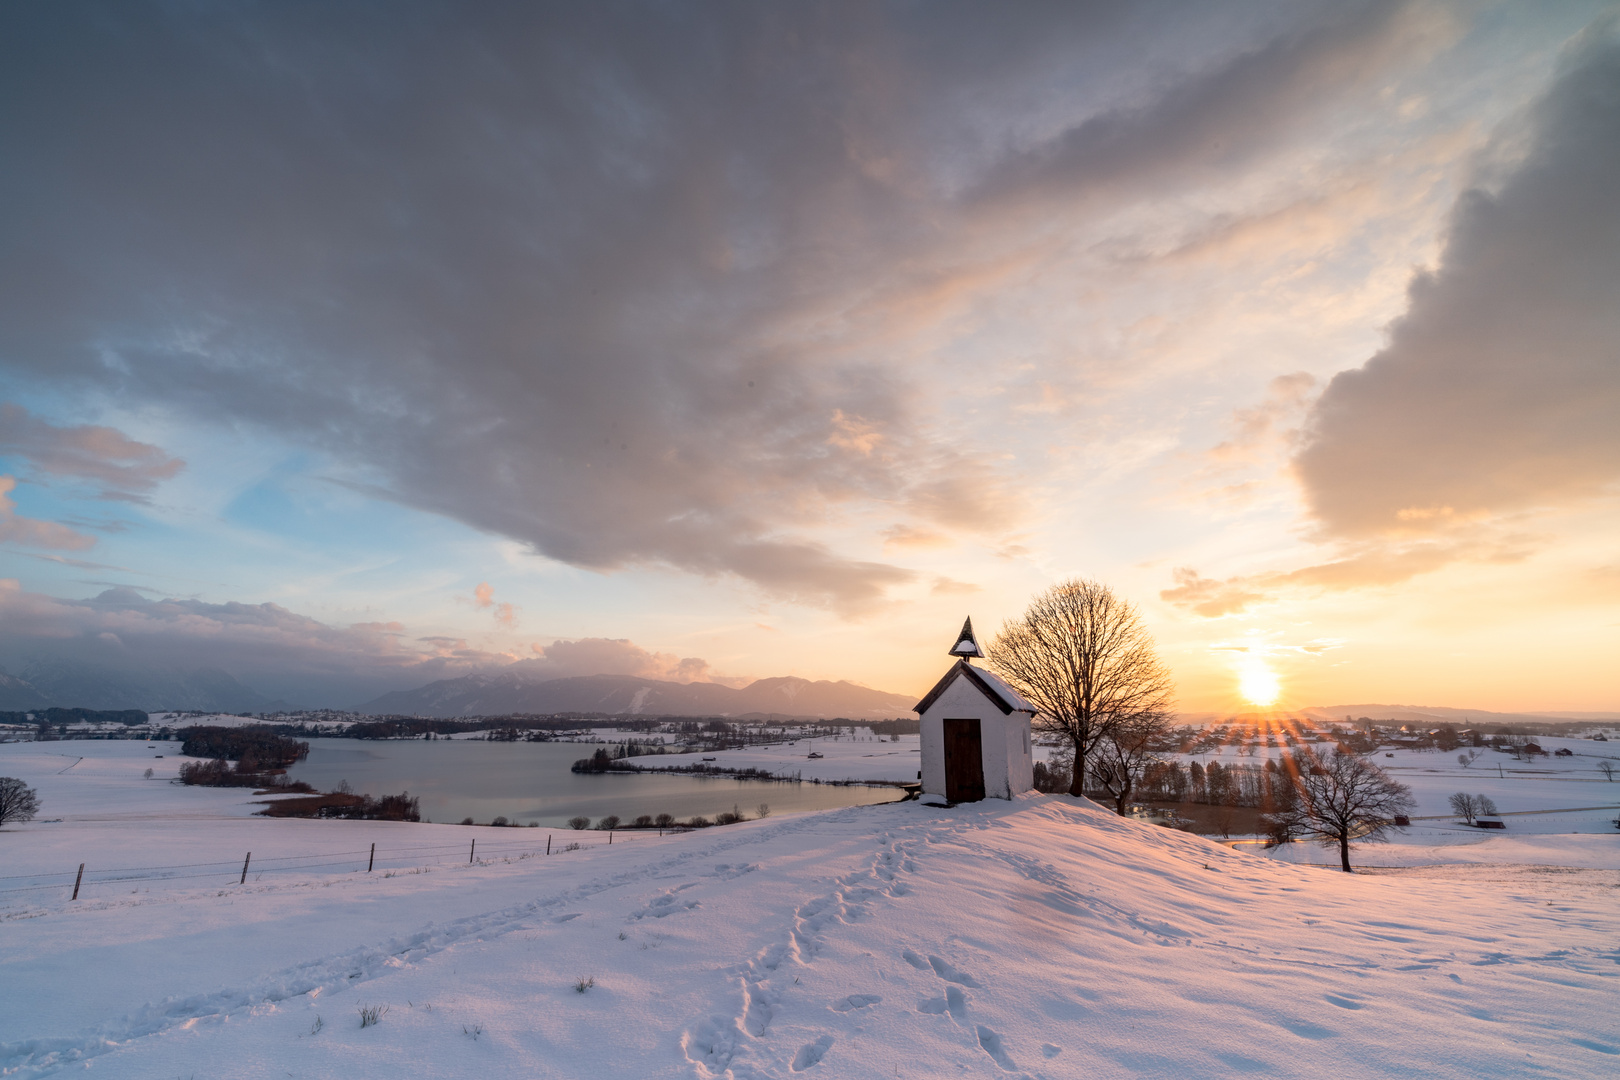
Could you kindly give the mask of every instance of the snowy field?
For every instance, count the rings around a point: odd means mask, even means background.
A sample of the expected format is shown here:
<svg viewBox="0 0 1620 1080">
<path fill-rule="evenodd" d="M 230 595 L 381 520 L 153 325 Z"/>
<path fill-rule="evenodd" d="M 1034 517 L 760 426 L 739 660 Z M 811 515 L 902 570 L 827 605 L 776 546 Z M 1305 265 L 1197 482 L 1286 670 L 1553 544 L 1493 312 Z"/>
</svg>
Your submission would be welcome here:
<svg viewBox="0 0 1620 1080">
<path fill-rule="evenodd" d="M 582 851 L 520 857 L 544 830 L 254 819 L 250 792 L 183 788 L 140 775 L 176 763 L 135 742 L 0 745 L 0 775 L 21 776 L 41 791 L 42 819 L 0 831 L 7 876 L 99 865 L 219 864 L 200 878 L 97 884 L 73 904 L 65 887 L 0 895 L 0 1076 L 365 1077 L 1044 1077 L 1599 1077 L 1620 1067 L 1620 834 L 1556 837 L 1585 851 L 1559 871 L 1526 863 L 1571 854 L 1515 835 L 1481 838 L 1473 864 L 1354 876 L 1278 863 L 1062 798 L 1031 796 L 946 810 L 905 803 L 794 816 L 608 846 L 594 833 Z M 375 841 L 380 852 L 456 848 L 455 857 L 367 873 L 353 860 L 238 879 L 240 857 L 364 852 Z M 469 864 L 461 850 L 473 840 L 512 846 Z M 361 1028 L 361 1008 L 385 1009 L 377 1025 Z"/>
</svg>

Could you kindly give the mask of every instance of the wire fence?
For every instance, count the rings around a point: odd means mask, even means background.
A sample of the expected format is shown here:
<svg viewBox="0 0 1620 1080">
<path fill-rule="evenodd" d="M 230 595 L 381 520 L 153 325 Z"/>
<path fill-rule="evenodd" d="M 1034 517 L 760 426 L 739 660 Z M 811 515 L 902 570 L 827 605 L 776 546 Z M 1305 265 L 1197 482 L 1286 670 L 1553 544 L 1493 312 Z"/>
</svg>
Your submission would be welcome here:
<svg viewBox="0 0 1620 1080">
<path fill-rule="evenodd" d="M 238 886 L 261 880 L 264 874 L 294 875 L 302 871 L 309 877 L 338 874 L 387 872 L 435 866 L 479 865 L 522 858 L 542 857 L 578 850 L 649 841 L 690 831 L 679 829 L 617 831 L 572 831 L 547 834 L 545 841 L 497 841 L 476 837 L 467 842 L 385 847 L 378 845 L 343 851 L 260 857 L 246 851 L 243 858 L 151 866 L 96 868 L 87 863 L 66 871 L 0 875 L 0 898 L 55 890 L 68 892 L 72 901 L 90 895 L 98 887 L 121 886 L 144 882 L 214 881 L 222 885 Z"/>
</svg>

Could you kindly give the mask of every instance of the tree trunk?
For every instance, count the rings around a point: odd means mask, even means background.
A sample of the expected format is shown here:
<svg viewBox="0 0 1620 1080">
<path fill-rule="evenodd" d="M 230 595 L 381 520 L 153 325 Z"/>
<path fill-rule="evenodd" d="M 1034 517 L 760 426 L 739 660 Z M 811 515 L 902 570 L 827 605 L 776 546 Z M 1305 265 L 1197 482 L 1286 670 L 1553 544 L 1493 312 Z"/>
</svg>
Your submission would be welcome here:
<svg viewBox="0 0 1620 1080">
<path fill-rule="evenodd" d="M 1069 792 L 1071 796 L 1080 797 L 1084 796 L 1084 781 L 1085 759 L 1076 740 L 1072 773 L 1071 786 Z"/>
<path fill-rule="evenodd" d="M 1349 856 L 1349 841 L 1348 832 L 1339 834 L 1339 844 L 1342 870 L 1346 873 L 1353 873 Z"/>
<path fill-rule="evenodd" d="M 1116 815 L 1121 816 L 1126 816 L 1126 808 L 1134 788 L 1127 771 L 1120 782 L 1120 789 L 1116 799 Z"/>
</svg>

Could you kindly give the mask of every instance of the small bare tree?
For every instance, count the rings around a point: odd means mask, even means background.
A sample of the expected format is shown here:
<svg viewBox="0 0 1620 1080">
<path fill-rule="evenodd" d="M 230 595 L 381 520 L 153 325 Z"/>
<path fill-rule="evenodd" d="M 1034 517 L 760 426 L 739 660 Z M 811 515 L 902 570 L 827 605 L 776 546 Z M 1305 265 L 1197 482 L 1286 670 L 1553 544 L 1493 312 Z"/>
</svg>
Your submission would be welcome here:
<svg viewBox="0 0 1620 1080">
<path fill-rule="evenodd" d="M 1465 824 L 1472 826 L 1476 817 L 1481 811 L 1476 796 L 1461 792 L 1450 795 L 1448 800 L 1453 813 L 1465 820 Z"/>
<path fill-rule="evenodd" d="M 1147 766 L 1157 760 L 1170 731 L 1171 716 L 1164 712 L 1149 712 L 1120 721 L 1098 747 L 1096 773 L 1102 786 L 1114 800 L 1116 812 L 1123 817 L 1126 813 L 1129 801 Z"/>
<path fill-rule="evenodd" d="M 1134 606 L 1118 598 L 1107 585 L 1076 578 L 1057 584 L 1035 598 L 1021 618 L 1007 621 L 989 649 L 989 664 L 1039 710 L 1035 723 L 1040 730 L 1061 737 L 1074 752 L 1070 795 L 1084 795 L 1088 765 L 1104 742 L 1125 725 L 1148 716 L 1169 716 L 1172 702 L 1172 680 Z"/>
<path fill-rule="evenodd" d="M 23 822 L 31 820 L 38 811 L 39 801 L 36 792 L 19 779 L 10 777 L 0 777 L 0 826 L 10 822 Z"/>
<path fill-rule="evenodd" d="M 1611 761 L 1604 760 L 1599 762 L 1598 767 L 1608 781 L 1612 782 L 1614 777 L 1615 767 Z"/>
<path fill-rule="evenodd" d="M 1296 803 L 1293 814 L 1300 831 L 1313 835 L 1326 846 L 1338 846 L 1343 872 L 1352 872 L 1349 855 L 1351 840 L 1380 841 L 1394 824 L 1394 817 L 1416 805 L 1409 788 L 1391 779 L 1383 770 L 1357 754 L 1334 750 L 1322 758 L 1308 752 L 1300 754 L 1300 769 L 1292 775 L 1296 788 Z"/>
</svg>

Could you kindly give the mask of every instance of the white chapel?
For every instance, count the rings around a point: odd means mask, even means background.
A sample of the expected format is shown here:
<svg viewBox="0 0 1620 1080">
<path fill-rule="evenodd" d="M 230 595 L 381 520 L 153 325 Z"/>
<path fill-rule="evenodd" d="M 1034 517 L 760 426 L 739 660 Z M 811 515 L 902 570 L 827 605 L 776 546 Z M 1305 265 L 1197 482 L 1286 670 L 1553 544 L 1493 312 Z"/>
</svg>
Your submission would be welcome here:
<svg viewBox="0 0 1620 1080">
<path fill-rule="evenodd" d="M 926 801 L 930 795 L 954 803 L 976 801 L 988 797 L 1008 799 L 1033 787 L 1031 724 L 1036 709 L 995 673 L 973 666 L 972 659 L 985 657 L 977 641 L 969 617 L 949 652 L 957 661 L 914 709 L 920 717 L 922 793 Z"/>
</svg>

